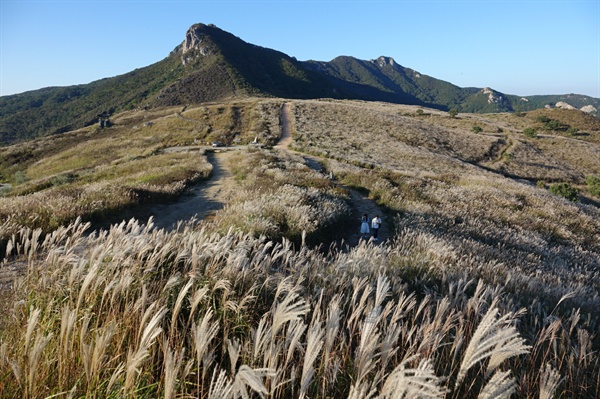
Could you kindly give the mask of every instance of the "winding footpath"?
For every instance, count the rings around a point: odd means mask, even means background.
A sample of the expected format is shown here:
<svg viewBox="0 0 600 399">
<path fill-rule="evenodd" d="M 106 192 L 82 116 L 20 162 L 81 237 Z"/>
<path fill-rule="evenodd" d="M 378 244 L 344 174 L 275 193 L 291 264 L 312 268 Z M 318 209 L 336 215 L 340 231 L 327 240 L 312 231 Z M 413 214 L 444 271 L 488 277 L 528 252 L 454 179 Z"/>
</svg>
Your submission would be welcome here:
<svg viewBox="0 0 600 399">
<path fill-rule="evenodd" d="M 154 225 L 167 231 L 176 229 L 179 223 L 194 219 L 201 220 L 209 218 L 226 205 L 235 187 L 235 182 L 232 174 L 227 164 L 227 158 L 237 151 L 243 149 L 241 146 L 208 154 L 208 161 L 212 164 L 213 168 L 210 178 L 193 186 L 175 202 L 142 207 L 126 217 L 127 220 L 133 217 L 145 223 L 152 215 Z M 371 220 L 377 213 L 383 220 L 379 233 L 380 240 L 374 243 L 379 245 L 392 237 L 391 231 L 382 211 L 372 200 L 358 191 L 337 183 L 349 192 L 352 205 L 353 216 L 356 221 L 356 228 L 349 232 L 344 232 L 341 228 L 339 234 L 340 240 L 345 246 L 353 247 L 359 244 L 361 239 L 360 228 L 360 218 L 365 212 Z M 292 141 L 291 132 L 291 112 L 289 103 L 284 103 L 281 118 L 282 123 L 280 140 L 274 148 L 301 155 L 309 167 L 319 172 L 323 170 L 323 158 L 297 152 L 288 148 Z M 11 286 L 17 276 L 25 272 L 25 262 L 13 262 L 0 267 L 0 304 L 4 299 L 2 293 Z M 165 150 L 172 152 L 198 150 L 198 146 L 191 147 L 175 147 Z M 95 228 L 107 228 L 110 226 L 98 226 Z"/>
<path fill-rule="evenodd" d="M 347 245 L 352 246 L 358 245 L 361 239 L 360 228 L 362 214 L 367 214 L 370 221 L 375 215 L 379 215 L 382 220 L 382 224 L 379 233 L 379 241 L 375 242 L 379 244 L 389 239 L 391 235 L 390 223 L 386 222 L 384 214 L 379 206 L 372 200 L 358 191 L 343 185 L 338 184 L 350 193 L 350 198 L 353 209 L 353 217 L 356 221 L 356 228 L 351 232 L 343 234 L 340 230 L 340 237 L 344 239 Z M 281 136 L 279 141 L 275 148 L 295 153 L 302 156 L 309 167 L 317 171 L 322 171 L 324 158 L 319 157 L 302 153 L 289 149 L 289 145 L 292 143 L 291 128 L 291 107 L 289 103 L 285 103 L 282 107 L 281 112 Z"/>
<path fill-rule="evenodd" d="M 141 220 L 147 220 L 152 215 L 155 227 L 170 230 L 175 229 L 179 223 L 194 219 L 201 220 L 209 217 L 222 208 L 229 200 L 234 184 L 234 178 L 227 165 L 227 158 L 234 152 L 233 151 L 220 151 L 207 154 L 208 160 L 212 165 L 213 169 L 209 179 L 194 185 L 181 196 L 176 202 L 156 205 L 143 209 L 141 214 L 135 216 Z"/>
<path fill-rule="evenodd" d="M 213 166 L 213 170 L 209 179 L 194 186 L 176 202 L 151 206 L 143 209 L 134 216 L 141 220 L 147 220 L 152 215 L 155 227 L 170 230 L 175 229 L 180 222 L 190 220 L 194 218 L 198 220 L 209 218 L 218 210 L 222 209 L 229 200 L 231 193 L 235 188 L 235 184 L 232 174 L 227 165 L 227 158 L 236 150 L 242 150 L 241 146 L 208 154 L 208 160 Z M 340 240 L 344 240 L 345 244 L 352 247 L 358 245 L 362 237 L 359 230 L 361 216 L 366 213 L 371 220 L 376 214 L 380 216 L 383 222 L 379 232 L 379 240 L 377 244 L 384 242 L 391 237 L 390 223 L 386 223 L 384 214 L 377 204 L 359 191 L 350 188 L 337 183 L 349 192 L 353 218 L 356 220 L 356 228 L 349 232 L 340 231 Z M 298 152 L 288 148 L 292 142 L 291 128 L 293 116 L 290 103 L 284 103 L 281 109 L 281 136 L 274 148 L 283 151 L 291 152 L 302 156 L 309 167 L 319 172 L 323 170 L 323 158 Z M 164 151 L 186 151 L 197 147 L 175 147 Z"/>
</svg>

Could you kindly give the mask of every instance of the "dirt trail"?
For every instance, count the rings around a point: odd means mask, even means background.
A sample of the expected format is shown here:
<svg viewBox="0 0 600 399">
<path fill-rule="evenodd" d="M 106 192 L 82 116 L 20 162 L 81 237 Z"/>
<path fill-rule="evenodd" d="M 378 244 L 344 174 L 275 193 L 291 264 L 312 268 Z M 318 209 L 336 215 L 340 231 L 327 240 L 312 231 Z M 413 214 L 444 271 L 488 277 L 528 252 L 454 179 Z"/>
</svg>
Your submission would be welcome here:
<svg viewBox="0 0 600 399">
<path fill-rule="evenodd" d="M 291 127 L 291 111 L 289 103 L 284 103 L 281 109 L 281 136 L 278 143 L 276 144 L 274 148 L 283 149 L 289 151 L 289 146 L 292 142 Z"/>
<path fill-rule="evenodd" d="M 228 201 L 235 187 L 235 182 L 232 174 L 227 165 L 227 159 L 240 148 L 236 148 L 208 154 L 208 160 L 213 166 L 213 170 L 209 179 L 190 188 L 188 192 L 176 201 L 171 203 L 148 206 L 137 210 L 126 218 L 134 217 L 142 222 L 146 222 L 150 216 L 154 216 L 154 226 L 168 230 L 173 230 L 180 221 L 184 222 L 194 218 L 201 220 L 223 208 Z M 353 208 L 353 216 L 356 221 L 356 228 L 351 232 L 340 231 L 339 237 L 344 239 L 348 246 L 357 246 L 361 238 L 360 231 L 360 218 L 365 212 L 371 220 L 377 213 L 382 219 L 382 225 L 379 232 L 379 243 L 384 242 L 391 237 L 391 232 L 381 209 L 370 199 L 356 190 L 345 187 L 349 191 Z M 296 152 L 288 148 L 292 141 L 290 124 L 291 112 L 287 102 L 282 108 L 282 129 L 280 141 L 275 147 L 282 150 L 296 153 L 304 157 L 308 166 L 317 171 L 323 171 L 322 158 Z M 0 265 L 0 294 L 10 287 L 16 276 L 23 273 L 25 264 L 24 262 Z M 185 151 L 199 148 L 195 147 L 174 147 L 168 151 Z M 97 228 L 108 228 L 108 226 L 97 226 Z M 4 299 L 0 296 L 0 302 Z"/>
<path fill-rule="evenodd" d="M 356 228 L 351 232 L 340 232 L 340 237 L 343 237 L 348 245 L 353 246 L 357 246 L 362 237 L 360 232 L 361 216 L 366 213 L 370 221 L 377 215 L 383 220 L 379 232 L 379 239 L 376 243 L 382 243 L 391 237 L 390 223 L 386 222 L 382 209 L 373 201 L 363 194 L 358 191 L 345 186 L 340 185 L 349 191 L 351 201 L 353 208 L 353 216 L 356 221 Z M 281 137 L 275 148 L 281 149 L 301 155 L 305 160 L 308 166 L 315 170 L 320 171 L 323 169 L 323 163 L 324 159 L 316 156 L 299 153 L 288 148 L 292 141 L 291 130 L 291 121 L 292 117 L 290 103 L 286 103 L 282 106 L 281 113 Z M 370 239 L 372 234 L 368 234 L 364 239 Z"/>
<path fill-rule="evenodd" d="M 231 194 L 231 190 L 234 185 L 233 175 L 226 165 L 227 158 L 232 155 L 235 151 L 223 151 L 208 154 L 208 161 L 212 164 L 213 168 L 211 175 L 209 179 L 191 187 L 186 193 L 175 202 L 171 203 L 155 205 L 145 208 L 142 215 L 136 215 L 137 218 L 143 221 L 147 220 L 150 216 L 154 216 L 154 223 L 156 227 L 168 230 L 172 230 L 176 227 L 178 222 L 185 221 L 195 218 L 199 220 L 203 219 L 220 209 L 225 205 Z"/>
</svg>

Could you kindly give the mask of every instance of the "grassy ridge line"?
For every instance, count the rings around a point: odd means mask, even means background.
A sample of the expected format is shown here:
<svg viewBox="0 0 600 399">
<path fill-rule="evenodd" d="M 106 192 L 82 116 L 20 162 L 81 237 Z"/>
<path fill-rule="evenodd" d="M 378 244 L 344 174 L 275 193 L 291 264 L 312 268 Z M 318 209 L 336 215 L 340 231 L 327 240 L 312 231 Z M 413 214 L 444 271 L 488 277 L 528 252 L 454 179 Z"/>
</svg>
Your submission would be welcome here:
<svg viewBox="0 0 600 399">
<path fill-rule="evenodd" d="M 577 292 L 587 311 L 593 311 L 600 287 L 596 274 L 600 267 L 600 213 L 597 207 L 570 203 L 561 198 L 549 194 L 547 190 L 507 178 L 470 163 L 438 153 L 446 151 L 447 137 L 457 134 L 452 140 L 467 143 L 472 139 L 479 154 L 485 154 L 494 142 L 478 134 L 437 129 L 426 148 L 406 145 L 419 132 L 426 139 L 430 131 L 423 128 L 422 117 L 407 119 L 405 111 L 400 116 L 397 107 L 384 104 L 363 109 L 359 103 L 346 107 L 342 102 L 294 102 L 294 147 L 302 151 L 312 151 L 330 159 L 328 167 L 343 184 L 365 190 L 371 198 L 399 216 L 396 225 L 436 236 L 442 244 L 439 252 L 451 256 L 477 257 L 495 265 L 495 271 L 483 270 L 476 275 L 491 284 L 504 284 L 505 279 L 513 279 L 509 286 L 530 285 L 529 292 L 556 300 L 569 291 Z M 390 129 L 389 120 L 402 121 L 397 131 Z M 457 153 L 468 154 L 457 145 L 450 148 Z M 521 273 L 534 277 L 521 280 Z M 487 121 L 492 128 L 494 118 Z M 570 288 L 563 289 L 561 284 L 567 284 Z M 438 118 L 434 116 L 425 121 Z"/>
<path fill-rule="evenodd" d="M 235 136 L 246 143 L 258 136 L 263 141 L 271 140 L 271 126 L 277 123 L 272 114 L 277 108 L 267 101 L 259 103 L 253 100 L 230 104 L 213 104 L 183 112 L 184 119 L 177 117 L 182 108 L 168 108 L 151 112 L 133 111 L 121 114 L 113 119 L 113 127 L 106 129 L 91 127 L 60 136 L 53 140 L 46 138 L 0 149 L 0 176 L 11 185 L 4 189 L 0 201 L 0 235 L 5 239 L 23 226 L 49 231 L 80 216 L 88 220 L 101 218 L 148 200 L 162 200 L 179 195 L 188 184 L 208 176 L 211 168 L 202 154 L 179 154 L 163 153 L 162 149 L 173 146 L 210 142 L 217 139 L 233 143 Z"/>
</svg>

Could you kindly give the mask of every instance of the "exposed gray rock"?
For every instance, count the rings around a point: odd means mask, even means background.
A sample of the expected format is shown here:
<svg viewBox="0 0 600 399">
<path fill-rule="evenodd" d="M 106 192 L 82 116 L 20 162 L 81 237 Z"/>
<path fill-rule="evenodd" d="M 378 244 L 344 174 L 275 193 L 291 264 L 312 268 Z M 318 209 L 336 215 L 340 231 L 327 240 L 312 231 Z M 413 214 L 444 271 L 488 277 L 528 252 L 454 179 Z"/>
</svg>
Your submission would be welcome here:
<svg viewBox="0 0 600 399">
<path fill-rule="evenodd" d="M 192 61 L 200 56 L 204 56 L 210 53 L 209 47 L 205 44 L 204 31 L 206 25 L 202 24 L 195 24 L 188 29 L 184 42 L 182 44 L 182 62 L 185 66 L 188 62 Z M 198 50 L 191 53 L 193 54 L 187 54 L 193 50 Z"/>
<path fill-rule="evenodd" d="M 593 114 L 597 113 L 598 109 L 591 105 L 587 105 L 583 107 L 580 110 L 587 113 L 592 114 Z"/>
<path fill-rule="evenodd" d="M 569 104 L 565 102 L 561 101 L 558 101 L 555 106 L 556 108 L 567 109 L 576 109 L 576 108 Z"/>
</svg>

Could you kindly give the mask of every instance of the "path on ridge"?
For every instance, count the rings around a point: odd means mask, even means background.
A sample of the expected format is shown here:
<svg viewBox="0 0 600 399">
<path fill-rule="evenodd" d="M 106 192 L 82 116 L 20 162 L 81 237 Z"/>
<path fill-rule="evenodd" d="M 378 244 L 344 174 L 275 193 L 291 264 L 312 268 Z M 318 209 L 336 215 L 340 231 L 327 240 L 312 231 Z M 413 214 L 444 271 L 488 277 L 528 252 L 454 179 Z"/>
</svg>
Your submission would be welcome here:
<svg viewBox="0 0 600 399">
<path fill-rule="evenodd" d="M 144 206 L 137 209 L 130 215 L 124 216 L 124 221 L 134 217 L 144 223 L 153 215 L 155 227 L 170 230 L 175 228 L 180 221 L 185 222 L 195 217 L 198 221 L 204 219 L 225 206 L 236 186 L 233 176 L 227 165 L 227 158 L 243 146 L 208 154 L 208 161 L 212 164 L 213 169 L 209 179 L 194 185 L 176 201 L 169 203 Z M 370 199 L 356 190 L 343 186 L 349 191 L 356 225 L 352 232 L 340 232 L 340 239 L 344 239 L 345 243 L 352 247 L 358 245 L 361 236 L 359 231 L 361 215 L 365 213 L 371 218 L 376 214 L 383 215 L 382 210 Z M 281 137 L 275 148 L 295 153 L 303 157 L 310 168 L 321 172 L 323 158 L 297 152 L 288 148 L 292 141 L 290 125 L 290 106 L 286 102 L 282 108 L 282 128 Z M 0 304 L 3 299 L 1 294 L 6 288 L 11 287 L 14 280 L 17 276 L 23 273 L 26 266 L 24 262 L 13 262 L 0 268 Z M 379 243 L 384 242 L 391 237 L 389 223 L 382 217 L 383 221 L 379 234 L 380 239 Z M 166 151 L 185 151 L 198 148 L 194 147 L 173 147 Z M 106 228 L 110 226 L 96 226 L 93 230 L 100 228 Z"/>
<path fill-rule="evenodd" d="M 125 216 L 124 220 L 134 217 L 142 222 L 147 221 L 152 215 L 154 226 L 172 231 L 180 221 L 185 222 L 194 218 L 198 220 L 206 219 L 227 204 L 235 187 L 235 182 L 226 160 L 238 150 L 242 150 L 245 146 L 238 146 L 207 153 L 208 160 L 213 166 L 212 172 L 208 179 L 192 186 L 180 197 L 175 201 L 169 203 L 149 205 L 138 208 L 130 215 Z M 338 184 L 349 191 L 352 208 L 352 214 L 356 227 L 350 232 L 340 232 L 340 237 L 348 246 L 356 246 L 361 238 L 360 230 L 361 216 L 366 213 L 370 221 L 376 214 L 382 218 L 382 225 L 379 232 L 379 243 L 383 242 L 391 237 L 390 224 L 386 221 L 382 210 L 376 203 L 357 190 Z M 292 114 L 289 103 L 284 103 L 281 109 L 281 137 L 273 148 L 301 155 L 309 167 L 317 171 L 322 171 L 324 158 L 298 152 L 288 148 L 292 142 L 291 127 Z M 173 147 L 164 150 L 169 152 L 194 150 L 200 147 Z"/>
<path fill-rule="evenodd" d="M 233 176 L 227 165 L 227 160 L 236 150 L 225 150 L 207 154 L 208 160 L 213 167 L 210 177 L 206 180 L 198 183 L 189 188 L 185 193 L 174 202 L 148 206 L 135 212 L 135 217 L 143 222 L 147 221 L 151 215 L 154 219 L 153 223 L 157 227 L 172 231 L 180 221 L 184 222 L 193 219 L 202 220 L 224 207 L 229 199 L 235 184 Z"/>
<path fill-rule="evenodd" d="M 370 221 L 375 215 L 379 215 L 382 220 L 382 224 L 379 233 L 379 243 L 383 242 L 392 237 L 390 227 L 385 218 L 381 208 L 372 200 L 363 194 L 356 190 L 338 183 L 339 185 L 348 190 L 353 209 L 353 217 L 356 221 L 356 228 L 349 233 L 339 234 L 346 242 L 349 246 L 357 246 L 361 238 L 360 230 L 361 218 L 363 214 L 367 214 L 369 219 L 369 227 Z M 291 128 L 291 111 L 289 103 L 284 103 L 281 110 L 281 136 L 279 142 L 273 147 L 298 154 L 304 158 L 308 166 L 317 171 L 321 171 L 325 159 L 317 156 L 305 154 L 288 148 L 292 141 Z"/>
</svg>

